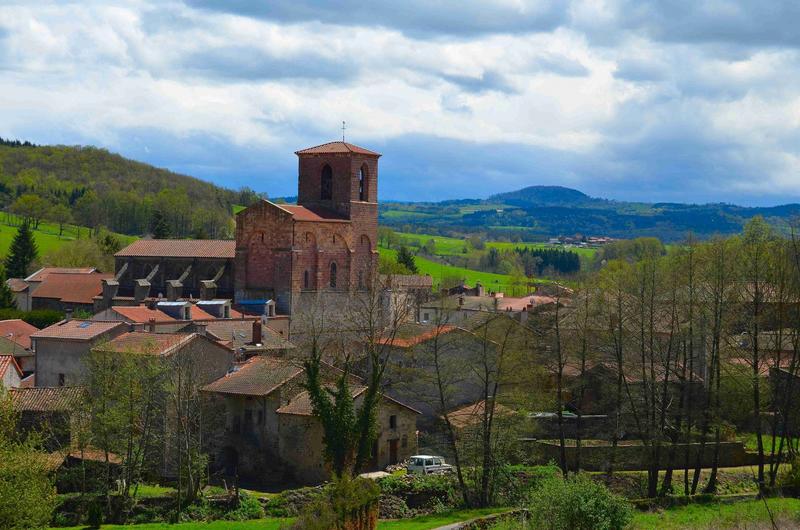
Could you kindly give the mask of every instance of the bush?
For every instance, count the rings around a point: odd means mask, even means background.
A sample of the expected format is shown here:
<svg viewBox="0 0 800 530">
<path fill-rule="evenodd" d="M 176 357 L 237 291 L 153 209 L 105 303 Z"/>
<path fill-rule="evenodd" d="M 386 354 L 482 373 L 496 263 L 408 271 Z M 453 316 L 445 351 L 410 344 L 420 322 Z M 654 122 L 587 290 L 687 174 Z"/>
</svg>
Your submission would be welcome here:
<svg viewBox="0 0 800 530">
<path fill-rule="evenodd" d="M 47 327 L 63 319 L 65 315 L 61 312 L 53 310 L 46 310 L 20 311 L 16 309 L 5 308 L 0 310 L 0 320 L 20 319 L 40 329 Z"/>
<path fill-rule="evenodd" d="M 266 515 L 273 517 L 295 517 L 299 515 L 306 506 L 312 503 L 321 492 L 321 488 L 306 487 L 292 490 L 287 490 L 282 492 L 278 495 L 269 499 L 266 505 Z"/>
<path fill-rule="evenodd" d="M 91 528 L 100 528 L 103 522 L 103 509 L 99 501 L 95 501 L 90 505 L 88 510 L 86 524 Z"/>
<path fill-rule="evenodd" d="M 372 481 L 367 479 L 342 477 L 326 487 L 313 503 L 305 508 L 292 528 L 298 530 L 328 530 L 339 527 L 350 518 L 361 518 L 370 517 L 369 512 L 378 500 L 380 493 L 378 486 Z"/>
<path fill-rule="evenodd" d="M 225 520 L 232 520 L 241 521 L 253 519 L 259 519 L 265 517 L 265 511 L 258 499 L 242 494 L 239 501 L 239 505 L 235 510 L 228 512 L 225 516 Z"/>
<path fill-rule="evenodd" d="M 536 527 L 551 530 L 621 530 L 629 524 L 633 515 L 631 505 L 621 497 L 612 493 L 604 485 L 594 482 L 587 475 L 580 474 L 564 479 L 556 477 L 544 480 L 532 495 L 529 508 L 533 519 L 539 526 Z"/>
<path fill-rule="evenodd" d="M 381 495 L 379 503 L 379 517 L 382 519 L 402 519 L 410 517 L 412 513 L 404 499 L 395 495 Z"/>
</svg>

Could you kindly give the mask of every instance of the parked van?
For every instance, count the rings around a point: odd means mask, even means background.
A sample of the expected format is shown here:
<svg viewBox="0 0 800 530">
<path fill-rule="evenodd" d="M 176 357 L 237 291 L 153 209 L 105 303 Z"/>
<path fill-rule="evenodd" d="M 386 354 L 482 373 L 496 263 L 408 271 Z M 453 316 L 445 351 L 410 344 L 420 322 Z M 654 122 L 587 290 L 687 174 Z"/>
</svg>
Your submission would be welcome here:
<svg viewBox="0 0 800 530">
<path fill-rule="evenodd" d="M 443 457 L 439 456 L 421 455 L 415 455 L 409 458 L 409 463 L 407 467 L 407 472 L 410 474 L 421 474 L 425 475 L 430 474 L 443 474 L 452 472 L 452 466 L 446 463 Z"/>
</svg>

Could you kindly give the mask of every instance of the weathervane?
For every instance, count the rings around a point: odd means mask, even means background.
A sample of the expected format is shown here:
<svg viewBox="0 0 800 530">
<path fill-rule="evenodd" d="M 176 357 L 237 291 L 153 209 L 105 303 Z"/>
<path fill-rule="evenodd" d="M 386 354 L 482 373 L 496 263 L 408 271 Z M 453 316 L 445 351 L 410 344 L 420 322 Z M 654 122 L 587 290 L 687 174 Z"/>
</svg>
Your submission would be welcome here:
<svg viewBox="0 0 800 530">
<path fill-rule="evenodd" d="M 345 134 L 346 124 L 344 120 L 342 122 L 342 142 L 345 142 Z"/>
</svg>

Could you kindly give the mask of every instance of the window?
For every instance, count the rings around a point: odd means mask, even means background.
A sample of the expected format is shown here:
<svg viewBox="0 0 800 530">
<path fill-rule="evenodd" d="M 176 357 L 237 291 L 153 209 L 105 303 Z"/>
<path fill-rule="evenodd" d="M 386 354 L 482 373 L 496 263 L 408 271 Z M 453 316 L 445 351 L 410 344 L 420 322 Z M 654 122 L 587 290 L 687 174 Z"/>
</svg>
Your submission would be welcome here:
<svg viewBox="0 0 800 530">
<path fill-rule="evenodd" d="M 426 313 L 423 314 L 423 320 L 427 322 L 428 321 L 430 320 L 430 314 L 426 312 Z"/>
<path fill-rule="evenodd" d="M 307 270 L 305 271 L 304 272 L 303 281 L 304 289 L 308 289 L 310 288 L 310 284 L 309 271 Z"/>
<path fill-rule="evenodd" d="M 330 263 L 330 287 L 332 288 L 336 288 L 337 286 L 337 266 L 335 262 Z"/>
<path fill-rule="evenodd" d="M 366 174 L 366 170 L 365 166 L 362 166 L 359 171 L 359 201 L 367 201 L 367 189 Z"/>
<path fill-rule="evenodd" d="M 58 386 L 62 387 L 65 386 L 65 374 L 61 373 L 59 373 L 58 376 Z"/>
<path fill-rule="evenodd" d="M 397 416 L 395 415 L 391 415 L 389 419 L 389 425 L 390 429 L 396 429 L 397 427 Z"/>
<path fill-rule="evenodd" d="M 330 166 L 326 164 L 322 170 L 321 177 L 320 200 L 332 200 L 332 191 L 333 181 L 332 170 Z"/>
</svg>

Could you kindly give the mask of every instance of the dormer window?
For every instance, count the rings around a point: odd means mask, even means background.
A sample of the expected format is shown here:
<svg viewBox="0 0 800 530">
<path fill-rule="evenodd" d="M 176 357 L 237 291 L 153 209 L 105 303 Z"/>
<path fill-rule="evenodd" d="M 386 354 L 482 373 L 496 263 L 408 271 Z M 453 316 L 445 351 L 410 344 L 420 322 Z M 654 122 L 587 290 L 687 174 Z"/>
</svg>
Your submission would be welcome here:
<svg viewBox="0 0 800 530">
<path fill-rule="evenodd" d="M 323 168 L 321 173 L 320 196 L 320 200 L 332 200 L 332 193 L 333 181 L 332 170 L 330 166 L 326 164 Z"/>
</svg>

